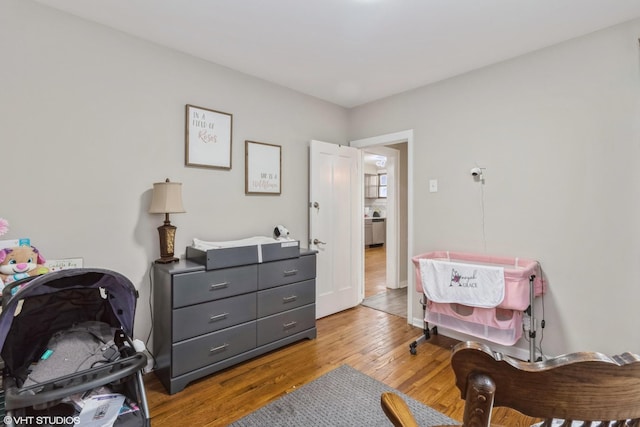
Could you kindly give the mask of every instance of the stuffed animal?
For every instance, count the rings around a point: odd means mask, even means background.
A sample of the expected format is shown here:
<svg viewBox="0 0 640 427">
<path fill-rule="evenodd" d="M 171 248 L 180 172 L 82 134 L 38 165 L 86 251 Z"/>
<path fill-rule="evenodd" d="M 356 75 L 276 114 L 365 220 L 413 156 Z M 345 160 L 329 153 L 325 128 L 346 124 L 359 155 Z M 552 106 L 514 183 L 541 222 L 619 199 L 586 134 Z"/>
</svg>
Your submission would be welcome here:
<svg viewBox="0 0 640 427">
<path fill-rule="evenodd" d="M 46 273 L 50 270 L 44 265 L 45 259 L 34 246 L 18 246 L 17 247 L 0 249 L 0 283 L 6 285 L 14 281 L 29 277 Z"/>
</svg>

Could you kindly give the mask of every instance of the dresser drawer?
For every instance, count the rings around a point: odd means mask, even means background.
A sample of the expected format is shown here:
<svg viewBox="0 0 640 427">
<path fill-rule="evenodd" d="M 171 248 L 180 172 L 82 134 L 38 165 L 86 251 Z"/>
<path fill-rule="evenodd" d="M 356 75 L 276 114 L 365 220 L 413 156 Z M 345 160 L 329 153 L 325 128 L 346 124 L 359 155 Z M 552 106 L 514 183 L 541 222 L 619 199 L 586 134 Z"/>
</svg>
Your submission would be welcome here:
<svg viewBox="0 0 640 427">
<path fill-rule="evenodd" d="M 173 278 L 173 308 L 176 308 L 199 303 L 228 297 L 257 290 L 257 265 L 247 265 L 247 266 L 228 268 L 217 270 L 195 272 L 176 275 Z"/>
<path fill-rule="evenodd" d="M 311 279 L 316 277 L 316 270 L 315 255 L 305 256 L 296 258 L 259 264 L 258 277 L 258 289 L 265 289 L 276 286 Z"/>
<path fill-rule="evenodd" d="M 256 293 L 250 293 L 177 309 L 173 311 L 173 317 L 172 321 L 173 327 L 173 342 L 175 342 L 243 323 L 256 319 L 257 312 L 256 301 Z"/>
<path fill-rule="evenodd" d="M 257 311 L 258 317 L 264 317 L 295 308 L 315 302 L 315 279 L 305 281 L 282 286 L 275 287 L 264 290 L 258 291 L 258 306 Z"/>
<path fill-rule="evenodd" d="M 257 322 L 258 340 L 257 345 L 260 346 L 286 337 L 311 328 L 315 326 L 315 303 L 274 315 L 259 319 Z"/>
<path fill-rule="evenodd" d="M 172 376 L 177 376 L 239 354 L 252 349 L 256 347 L 256 324 L 254 320 L 248 323 L 232 327 L 196 338 L 190 339 L 174 345 L 172 349 Z"/>
</svg>

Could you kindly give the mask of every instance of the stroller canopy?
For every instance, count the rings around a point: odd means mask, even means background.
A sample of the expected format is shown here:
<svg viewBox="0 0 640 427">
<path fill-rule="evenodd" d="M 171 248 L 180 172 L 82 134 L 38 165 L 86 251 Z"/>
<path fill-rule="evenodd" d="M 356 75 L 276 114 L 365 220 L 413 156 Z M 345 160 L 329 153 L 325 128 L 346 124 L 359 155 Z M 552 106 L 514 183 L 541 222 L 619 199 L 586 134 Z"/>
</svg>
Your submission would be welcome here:
<svg viewBox="0 0 640 427">
<path fill-rule="evenodd" d="M 10 296 L 8 301 L 3 301 L 3 307 L 0 316 L 0 350 L 4 347 L 5 341 L 10 330 L 19 302 L 35 296 L 50 294 L 63 290 L 87 288 L 98 288 L 106 291 L 108 301 L 114 314 L 127 335 L 133 336 L 133 328 L 137 295 L 137 291 L 131 281 L 121 274 L 107 269 L 80 268 L 76 269 L 61 270 L 34 277 L 30 279 L 25 279 L 23 284 L 14 295 Z"/>
</svg>

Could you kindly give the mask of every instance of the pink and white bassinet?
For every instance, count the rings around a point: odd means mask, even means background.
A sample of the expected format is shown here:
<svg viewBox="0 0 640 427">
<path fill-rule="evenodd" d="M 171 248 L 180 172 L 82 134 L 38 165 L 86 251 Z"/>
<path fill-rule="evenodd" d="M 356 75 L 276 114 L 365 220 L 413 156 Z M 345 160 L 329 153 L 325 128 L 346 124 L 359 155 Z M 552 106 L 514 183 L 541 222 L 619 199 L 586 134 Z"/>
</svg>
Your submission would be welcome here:
<svg viewBox="0 0 640 427">
<path fill-rule="evenodd" d="M 543 294 L 546 290 L 546 285 L 542 278 L 540 266 L 537 261 L 510 257 L 498 257 L 460 252 L 436 251 L 412 257 L 415 268 L 416 280 L 416 291 L 424 296 L 425 315 L 424 321 L 453 330 L 488 340 L 500 344 L 509 346 L 514 344 L 522 337 L 523 323 L 523 312 L 533 305 L 532 298 Z M 425 287 L 430 285 L 423 274 L 426 260 L 445 261 L 447 265 L 475 266 L 480 269 L 484 267 L 500 267 L 496 270 L 504 273 L 504 290 L 502 301 L 491 307 L 464 305 L 452 300 L 445 302 L 433 302 L 426 296 Z M 411 352 L 415 354 L 416 341 L 411 346 Z M 428 328 L 425 325 L 425 336 L 429 339 Z"/>
</svg>

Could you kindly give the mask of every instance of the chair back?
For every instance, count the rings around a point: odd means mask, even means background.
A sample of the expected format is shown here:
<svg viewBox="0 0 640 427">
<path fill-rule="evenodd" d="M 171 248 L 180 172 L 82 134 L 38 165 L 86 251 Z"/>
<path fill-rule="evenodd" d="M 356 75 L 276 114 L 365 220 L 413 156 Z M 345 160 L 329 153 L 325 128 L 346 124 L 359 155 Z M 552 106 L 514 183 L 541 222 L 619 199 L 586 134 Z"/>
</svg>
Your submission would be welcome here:
<svg viewBox="0 0 640 427">
<path fill-rule="evenodd" d="M 489 426 L 492 407 L 497 406 L 512 408 L 526 415 L 546 420 L 542 426 L 551 426 L 553 420 L 565 420 L 564 426 L 570 426 L 572 421 L 585 421 L 584 426 L 625 426 L 640 427 L 640 357 L 630 353 L 609 357 L 600 353 L 580 352 L 560 356 L 541 362 L 524 362 L 492 351 L 488 346 L 473 342 L 463 342 L 454 347 L 451 362 L 456 378 L 456 386 L 461 390 L 461 397 L 465 399 L 464 426 Z"/>
</svg>

